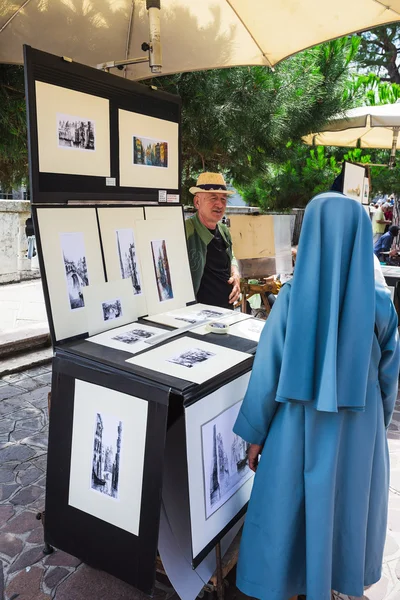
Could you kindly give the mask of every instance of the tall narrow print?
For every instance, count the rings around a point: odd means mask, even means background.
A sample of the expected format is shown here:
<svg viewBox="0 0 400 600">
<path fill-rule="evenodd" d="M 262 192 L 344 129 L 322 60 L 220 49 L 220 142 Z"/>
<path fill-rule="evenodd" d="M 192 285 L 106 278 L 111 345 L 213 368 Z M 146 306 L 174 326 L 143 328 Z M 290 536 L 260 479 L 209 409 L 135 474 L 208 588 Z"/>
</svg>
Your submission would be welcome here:
<svg viewBox="0 0 400 600">
<path fill-rule="evenodd" d="M 118 500 L 119 482 L 119 474 L 121 455 L 122 427 L 122 422 L 112 416 L 102 413 L 96 413 L 93 447 L 93 457 L 91 479 L 91 488 L 96 491 L 107 495 Z"/>
<path fill-rule="evenodd" d="M 84 236 L 82 232 L 72 233 L 61 233 L 60 238 L 68 291 L 70 307 L 73 310 L 84 307 L 84 302 L 82 289 L 89 285 L 88 273 L 84 241 Z"/>
<path fill-rule="evenodd" d="M 117 246 L 120 266 L 121 275 L 123 279 L 131 278 L 134 294 L 138 295 L 142 293 L 142 289 L 134 238 L 133 231 L 132 229 L 120 229 L 116 231 Z"/>
<path fill-rule="evenodd" d="M 58 147 L 66 149 L 72 149 L 88 151 L 96 151 L 95 130 L 95 121 L 85 118 L 57 113 L 58 139 Z"/>
<path fill-rule="evenodd" d="M 160 302 L 169 300 L 173 298 L 173 292 L 171 280 L 170 271 L 165 240 L 151 241 L 152 253 L 157 285 L 158 293 Z"/>
<path fill-rule="evenodd" d="M 206 520 L 236 493 L 253 474 L 247 463 L 247 450 L 250 445 L 232 431 L 235 422 L 242 402 L 238 402 L 208 422 L 201 426 L 202 442 L 202 452 L 204 481 L 206 516 Z"/>
<path fill-rule="evenodd" d="M 143 166 L 168 168 L 168 143 L 166 142 L 137 136 L 133 136 L 133 164 Z"/>
</svg>

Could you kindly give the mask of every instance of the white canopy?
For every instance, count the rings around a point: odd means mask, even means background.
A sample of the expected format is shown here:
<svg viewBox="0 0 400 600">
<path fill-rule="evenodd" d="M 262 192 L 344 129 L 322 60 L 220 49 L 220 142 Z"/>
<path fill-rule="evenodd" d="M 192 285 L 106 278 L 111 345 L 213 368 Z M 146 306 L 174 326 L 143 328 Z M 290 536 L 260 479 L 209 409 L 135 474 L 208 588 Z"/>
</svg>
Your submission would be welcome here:
<svg viewBox="0 0 400 600">
<path fill-rule="evenodd" d="M 304 137 L 303 141 L 309 145 L 314 144 L 328 146 L 337 146 L 369 148 L 392 148 L 396 128 L 400 127 L 400 103 L 375 106 L 364 106 L 347 111 L 344 115 L 339 116 L 329 121 L 325 127 L 318 133 L 314 133 Z"/>
<path fill-rule="evenodd" d="M 287 0 L 161 0 L 161 37 L 163 57 L 162 74 L 243 65 L 261 65 L 272 66 L 287 57 L 303 49 L 334 38 L 400 20 L 400 0 Z M 0 62 L 22 63 L 22 45 L 25 44 L 93 66 L 104 62 L 144 56 L 140 45 L 148 40 L 148 17 L 145 0 L 2 0 L 0 11 Z M 127 76 L 134 79 L 149 77 L 151 73 L 147 64 L 128 66 Z"/>
</svg>

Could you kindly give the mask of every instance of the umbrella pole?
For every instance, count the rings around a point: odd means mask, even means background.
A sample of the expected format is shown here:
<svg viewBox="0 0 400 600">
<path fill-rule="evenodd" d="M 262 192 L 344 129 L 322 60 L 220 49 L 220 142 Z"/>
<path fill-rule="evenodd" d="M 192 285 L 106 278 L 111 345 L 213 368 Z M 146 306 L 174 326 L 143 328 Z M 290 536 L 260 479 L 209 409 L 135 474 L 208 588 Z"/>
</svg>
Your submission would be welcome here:
<svg viewBox="0 0 400 600">
<path fill-rule="evenodd" d="M 393 127 L 393 136 L 391 152 L 389 162 L 389 168 L 392 169 L 394 168 L 395 164 L 396 151 L 398 138 L 400 127 Z"/>
</svg>

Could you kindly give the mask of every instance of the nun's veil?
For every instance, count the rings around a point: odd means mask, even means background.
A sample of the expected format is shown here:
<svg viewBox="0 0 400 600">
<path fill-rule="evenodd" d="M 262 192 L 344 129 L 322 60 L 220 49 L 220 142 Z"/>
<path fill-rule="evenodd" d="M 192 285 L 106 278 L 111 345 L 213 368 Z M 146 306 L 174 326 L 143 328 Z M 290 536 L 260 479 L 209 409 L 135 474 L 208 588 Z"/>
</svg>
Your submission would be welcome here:
<svg viewBox="0 0 400 600">
<path fill-rule="evenodd" d="M 287 328 L 276 400 L 282 402 L 292 401 L 311 402 L 320 411 L 335 412 L 339 409 L 363 410 L 365 405 L 368 371 L 370 361 L 375 319 L 375 293 L 372 232 L 370 220 L 363 206 L 358 202 L 340 194 L 329 192 L 318 196 L 310 202 L 305 212 L 289 303 Z"/>
</svg>

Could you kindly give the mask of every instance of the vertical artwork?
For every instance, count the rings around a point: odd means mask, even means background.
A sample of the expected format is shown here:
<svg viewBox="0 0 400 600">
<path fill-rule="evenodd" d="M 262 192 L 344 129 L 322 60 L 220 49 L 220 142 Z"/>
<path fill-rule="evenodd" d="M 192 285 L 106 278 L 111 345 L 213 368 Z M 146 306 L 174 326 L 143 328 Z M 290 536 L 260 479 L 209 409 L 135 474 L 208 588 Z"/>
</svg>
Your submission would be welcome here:
<svg viewBox="0 0 400 600">
<path fill-rule="evenodd" d="M 178 355 L 168 359 L 167 358 L 168 362 L 174 363 L 188 368 L 192 368 L 208 360 L 216 355 L 209 351 L 203 349 L 197 348 L 192 348 Z"/>
<path fill-rule="evenodd" d="M 166 244 L 165 240 L 158 240 L 154 241 L 151 241 L 152 254 L 156 278 L 158 294 L 160 302 L 169 300 L 173 298 L 173 292 L 168 258 Z"/>
<path fill-rule="evenodd" d="M 234 495 L 252 475 L 247 463 L 247 452 L 249 444 L 233 432 L 233 427 L 237 417 L 241 403 L 238 402 L 201 426 L 202 447 L 206 516 L 206 520 Z"/>
<path fill-rule="evenodd" d="M 104 302 L 102 304 L 103 317 L 104 321 L 116 319 L 122 316 L 122 307 L 120 298 L 115 300 Z"/>
<path fill-rule="evenodd" d="M 84 240 L 84 236 L 82 232 L 75 232 L 73 233 L 61 233 L 60 236 L 63 259 L 70 305 L 71 310 L 75 310 L 84 307 L 84 301 L 82 288 L 89 285 L 88 273 Z"/>
<path fill-rule="evenodd" d="M 115 417 L 102 413 L 97 413 L 95 420 L 95 428 L 93 444 L 93 455 L 91 479 L 91 488 L 95 491 L 109 496 L 118 500 L 119 476 L 121 453 L 122 429 L 122 422 Z"/>
<path fill-rule="evenodd" d="M 142 288 L 140 274 L 139 270 L 134 237 L 132 229 L 118 229 L 116 232 L 117 246 L 120 265 L 120 271 L 123 279 L 131 278 L 134 294 L 138 295 L 142 293 Z"/>
<path fill-rule="evenodd" d="M 168 168 L 168 142 L 136 136 L 133 136 L 133 164 L 142 166 L 155 167 Z"/>
<path fill-rule="evenodd" d="M 80 150 L 87 151 L 96 151 L 95 122 L 89 119 L 80 117 L 57 113 L 58 145 L 59 148 Z"/>
</svg>

